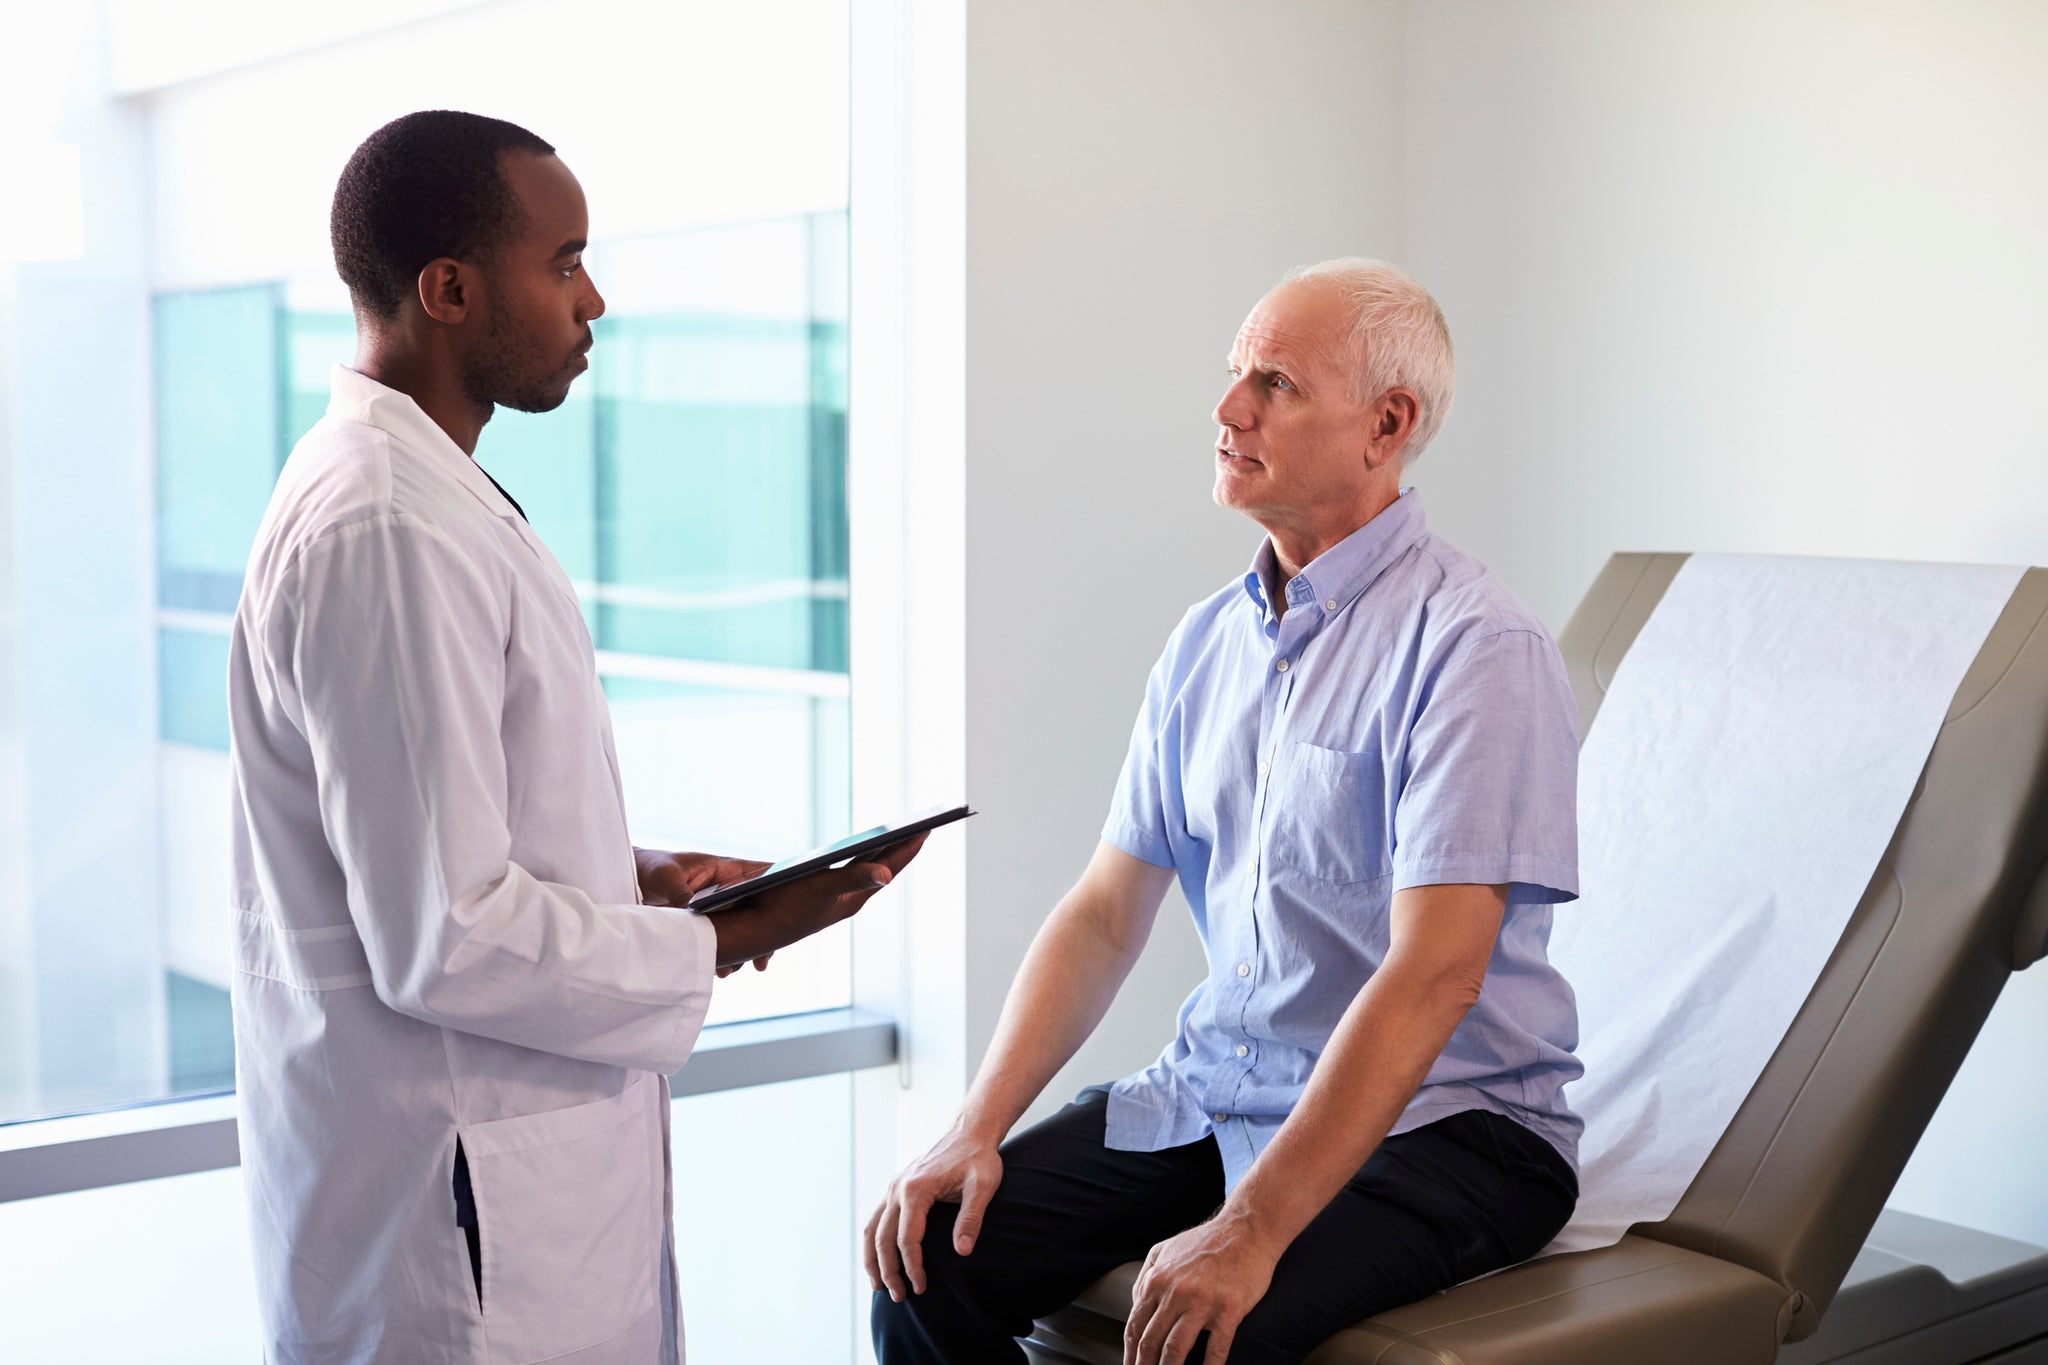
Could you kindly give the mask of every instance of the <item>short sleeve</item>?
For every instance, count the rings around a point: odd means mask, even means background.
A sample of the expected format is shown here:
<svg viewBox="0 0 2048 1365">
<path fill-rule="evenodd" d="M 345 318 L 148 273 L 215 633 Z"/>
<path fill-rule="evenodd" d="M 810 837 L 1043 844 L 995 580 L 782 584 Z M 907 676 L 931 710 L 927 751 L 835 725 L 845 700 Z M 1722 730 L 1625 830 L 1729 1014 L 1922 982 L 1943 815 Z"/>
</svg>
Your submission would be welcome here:
<svg viewBox="0 0 2048 1365">
<path fill-rule="evenodd" d="M 1455 647 L 1427 686 L 1419 711 L 1412 719 L 1395 812 L 1394 889 L 1446 883 L 1510 884 L 1509 904 L 1569 902 L 1578 894 L 1576 807 L 1577 746 L 1576 709 L 1560 657 L 1548 637 L 1537 631 L 1515 629 L 1471 638 Z"/>
<path fill-rule="evenodd" d="M 1101 838 L 1131 856 L 1158 867 L 1174 868 L 1167 821 L 1167 783 L 1170 777 L 1162 760 L 1162 736 L 1173 665 L 1182 631 L 1177 628 L 1151 673 Z"/>
</svg>

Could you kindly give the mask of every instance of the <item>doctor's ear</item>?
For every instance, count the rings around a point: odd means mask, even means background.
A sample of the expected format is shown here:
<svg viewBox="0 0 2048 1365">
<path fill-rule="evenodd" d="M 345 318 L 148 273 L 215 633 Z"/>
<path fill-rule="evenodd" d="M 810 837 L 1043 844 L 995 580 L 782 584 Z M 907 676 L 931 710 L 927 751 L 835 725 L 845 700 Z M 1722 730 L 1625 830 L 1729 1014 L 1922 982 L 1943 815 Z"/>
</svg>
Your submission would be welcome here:
<svg viewBox="0 0 2048 1365">
<path fill-rule="evenodd" d="M 472 269 L 453 258 L 441 257 L 429 262 L 421 271 L 416 282 L 418 296 L 423 309 L 434 321 L 457 326 L 465 320 L 473 302 L 474 285 Z"/>
</svg>

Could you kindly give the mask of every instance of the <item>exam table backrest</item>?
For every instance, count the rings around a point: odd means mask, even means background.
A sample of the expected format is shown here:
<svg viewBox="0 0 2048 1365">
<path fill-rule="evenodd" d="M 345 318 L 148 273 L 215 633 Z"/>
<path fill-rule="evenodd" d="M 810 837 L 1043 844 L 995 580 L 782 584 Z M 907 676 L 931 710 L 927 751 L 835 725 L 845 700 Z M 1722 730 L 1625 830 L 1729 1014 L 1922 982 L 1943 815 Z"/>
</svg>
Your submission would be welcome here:
<svg viewBox="0 0 2048 1365">
<path fill-rule="evenodd" d="M 1743 1265 L 1789 1288 L 1779 1339 L 1808 1336 L 1837 1290 L 2009 974 L 2041 957 L 2048 932 L 2048 571 L 2029 569 L 1958 688 L 1919 785 L 1836 950 L 1777 1051 L 1677 1208 L 1661 1222 L 1636 1226 L 1633 1233 Z M 1685 561 L 1681 554 L 1623 554 L 1611 558 L 1559 639 L 1587 734 L 1623 656 Z M 1884 686 L 1885 660 L 1872 658 L 1870 685 Z"/>
</svg>

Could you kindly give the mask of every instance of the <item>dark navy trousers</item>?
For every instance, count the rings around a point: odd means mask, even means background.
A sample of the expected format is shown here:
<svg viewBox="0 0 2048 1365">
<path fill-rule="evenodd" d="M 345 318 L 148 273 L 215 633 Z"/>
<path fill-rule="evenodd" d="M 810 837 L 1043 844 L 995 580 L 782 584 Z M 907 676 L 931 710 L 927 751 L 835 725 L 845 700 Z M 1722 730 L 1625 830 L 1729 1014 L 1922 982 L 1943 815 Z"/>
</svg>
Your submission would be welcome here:
<svg viewBox="0 0 2048 1365">
<path fill-rule="evenodd" d="M 922 1243 L 927 1290 L 896 1305 L 885 1291 L 875 1293 L 870 1319 L 881 1365 L 1019 1365 L 1027 1359 L 1015 1340 L 1114 1266 L 1143 1259 L 1153 1245 L 1208 1218 L 1224 1200 L 1222 1161 L 1213 1137 L 1155 1153 L 1115 1152 L 1104 1145 L 1107 1092 L 1094 1088 L 1050 1118 L 1012 1137 L 1001 1149 L 1005 1169 L 976 1246 L 965 1258 L 952 1249 L 957 1204 L 935 1205 Z M 1509 1119 L 1475 1109 L 1386 1140 L 1279 1260 L 1269 1291 L 1241 1324 L 1230 1351 L 1231 1365 L 1293 1365 L 1337 1331 L 1367 1317 L 1528 1258 L 1563 1228 L 1577 1200 L 1577 1184 L 1569 1166 L 1548 1143 Z M 1203 1360 L 1206 1333 L 1188 1361 Z"/>
</svg>

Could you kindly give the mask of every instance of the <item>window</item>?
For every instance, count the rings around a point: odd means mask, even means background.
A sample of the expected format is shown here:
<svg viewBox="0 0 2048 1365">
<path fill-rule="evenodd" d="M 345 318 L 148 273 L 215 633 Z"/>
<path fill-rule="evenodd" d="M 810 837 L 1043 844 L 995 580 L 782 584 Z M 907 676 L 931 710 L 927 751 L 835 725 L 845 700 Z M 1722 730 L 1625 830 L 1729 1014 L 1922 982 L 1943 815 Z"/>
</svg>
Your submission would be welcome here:
<svg viewBox="0 0 2048 1365">
<path fill-rule="evenodd" d="M 553 413 L 497 412 L 486 428 L 477 459 L 515 495 L 578 589 L 610 705 L 636 843 L 774 859 L 837 837 L 849 828 L 846 465 L 846 218 L 843 210 L 603 241 L 586 252 L 586 266 L 608 298 L 587 375 Z M 355 327 L 348 311 L 290 304 L 323 288 L 313 279 L 162 293 L 151 301 L 156 467 L 159 896 L 163 899 L 165 1069 L 159 1093 L 95 1092 L 95 1102 L 121 1102 L 232 1086 L 224 875 L 228 786 L 225 669 L 244 565 L 283 459 L 325 410 L 331 368 L 353 358 Z M 713 1023 L 848 1005 L 848 931 L 839 929 L 781 955 L 773 971 L 731 977 L 715 997 Z"/>
<path fill-rule="evenodd" d="M 16 436 L 0 465 L 0 507 L 14 531 L 0 547 L 0 1247 L 42 1248 L 35 1262 L 1 1262 L 0 1318 L 22 1323 L 70 1286 L 106 1283 L 94 1241 L 52 1231 L 112 1217 L 169 1260 L 187 1224 L 239 1230 L 238 1179 L 212 1136 L 177 1145 L 167 1180 L 107 1173 L 35 1198 L 38 1167 L 14 1158 L 85 1132 L 148 1132 L 152 1114 L 228 1113 L 220 1099 L 135 1109 L 232 1086 L 225 663 L 246 557 L 283 459 L 326 408 L 329 369 L 353 355 L 353 322 L 327 253 L 326 204 L 343 159 L 369 130 L 408 108 L 463 107 L 512 118 L 555 142 L 592 203 L 591 272 L 608 299 L 588 373 L 555 413 L 495 415 L 477 457 L 520 501 L 576 585 L 599 654 L 636 843 L 778 858 L 849 828 L 847 10 L 843 0 L 679 9 L 651 0 L 588 0 L 573 17 L 529 0 L 391 5 L 369 20 L 343 15 L 240 22 L 268 6 L 201 0 L 170 13 L 149 4 L 51 0 L 62 20 L 35 35 L 54 70 L 85 72 L 44 134 L 78 176 L 38 190 L 84 225 L 40 260 L 0 260 L 0 413 Z M 693 1341 L 744 1340 L 746 1302 L 717 1277 L 742 1261 L 782 1263 L 786 1218 L 744 1217 L 718 1200 L 771 1182 L 724 1163 L 738 1158 L 806 1171 L 811 1297 L 831 1310 L 777 1325 L 794 1359 L 846 1358 L 852 1309 L 851 1070 L 888 1060 L 891 1030 L 852 1013 L 850 936 L 842 929 L 719 985 L 697 1093 L 676 1103 L 678 1153 L 734 1174 L 735 1186 L 677 1190 L 684 1229 L 716 1220 L 725 1240 L 684 1270 Z M 196 1360 L 241 1354 L 254 1309 L 244 1269 L 215 1238 L 224 1260 L 188 1292 Z"/>
</svg>

